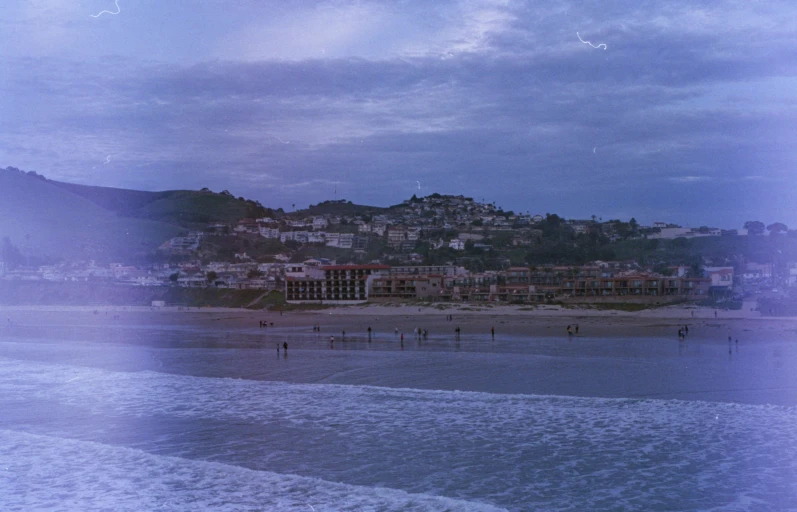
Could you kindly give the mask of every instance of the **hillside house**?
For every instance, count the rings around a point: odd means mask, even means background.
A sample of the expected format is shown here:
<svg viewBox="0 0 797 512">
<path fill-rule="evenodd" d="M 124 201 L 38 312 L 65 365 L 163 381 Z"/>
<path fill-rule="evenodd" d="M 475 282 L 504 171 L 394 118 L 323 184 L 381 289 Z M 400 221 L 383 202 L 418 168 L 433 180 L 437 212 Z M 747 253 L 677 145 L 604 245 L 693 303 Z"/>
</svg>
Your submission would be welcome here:
<svg viewBox="0 0 797 512">
<path fill-rule="evenodd" d="M 277 228 L 273 228 L 266 226 L 259 226 L 259 232 L 262 237 L 269 239 L 280 239 L 280 230 Z"/>
</svg>

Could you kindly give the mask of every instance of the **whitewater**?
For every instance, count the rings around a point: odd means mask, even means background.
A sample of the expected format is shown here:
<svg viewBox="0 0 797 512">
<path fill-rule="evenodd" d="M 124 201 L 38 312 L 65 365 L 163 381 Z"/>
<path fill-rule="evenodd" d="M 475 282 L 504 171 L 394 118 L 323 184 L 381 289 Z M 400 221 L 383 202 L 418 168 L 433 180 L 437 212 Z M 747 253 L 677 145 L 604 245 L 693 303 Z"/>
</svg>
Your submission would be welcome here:
<svg viewBox="0 0 797 512">
<path fill-rule="evenodd" d="M 409 344 L 402 351 L 390 340 L 335 349 L 311 336 L 275 332 L 266 344 L 250 334 L 139 326 L 60 332 L 54 327 L 7 329 L 0 340 L 0 510 L 410 510 L 427 511 L 510 510 L 784 510 L 797 508 L 797 410 L 792 402 L 795 348 L 772 340 L 728 357 L 725 346 L 697 342 L 662 354 L 650 348 L 673 342 L 666 340 L 625 340 L 620 351 L 615 340 L 586 339 L 590 350 L 561 353 L 544 350 L 558 341 L 506 338 L 500 351 L 477 339 L 462 339 L 458 347 L 444 338 Z M 592 379 L 587 367 L 613 368 L 614 380 Z M 291 350 L 276 354 L 275 343 L 290 339 Z M 645 396 L 629 396 L 628 389 L 654 389 Z M 714 381 L 710 396 L 695 392 Z M 544 393 L 552 389 L 568 389 L 568 395 Z"/>
</svg>

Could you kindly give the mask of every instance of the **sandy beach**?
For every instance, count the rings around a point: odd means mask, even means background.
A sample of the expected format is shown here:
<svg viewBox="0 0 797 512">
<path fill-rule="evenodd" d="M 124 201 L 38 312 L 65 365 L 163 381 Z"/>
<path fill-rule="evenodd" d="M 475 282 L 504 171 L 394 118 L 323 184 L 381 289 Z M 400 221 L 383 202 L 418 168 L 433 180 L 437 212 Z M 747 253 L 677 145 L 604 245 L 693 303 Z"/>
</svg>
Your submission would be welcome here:
<svg viewBox="0 0 797 512">
<path fill-rule="evenodd" d="M 488 336 L 494 327 L 496 334 L 524 336 L 568 336 L 566 326 L 579 327 L 579 335 L 595 337 L 676 337 L 678 329 L 687 324 L 691 338 L 725 340 L 729 336 L 742 340 L 752 340 L 753 334 L 765 332 L 782 340 L 797 340 L 797 318 L 762 316 L 752 303 L 745 303 L 741 310 L 723 310 L 686 306 L 676 306 L 630 312 L 554 306 L 523 306 L 456 304 L 431 307 L 404 305 L 368 305 L 312 310 L 277 311 L 216 308 L 52 306 L 5 306 L 0 309 L 3 324 L 27 324 L 76 325 L 118 323 L 124 324 L 145 323 L 161 325 L 192 325 L 196 327 L 237 330 L 260 329 L 260 321 L 268 322 L 270 329 L 312 332 L 313 326 L 320 326 L 321 332 L 330 335 L 364 335 L 370 327 L 374 336 L 393 335 L 396 329 L 410 337 L 415 328 L 426 329 L 430 334 L 453 333 L 457 326 L 467 335 L 483 333 Z"/>
</svg>

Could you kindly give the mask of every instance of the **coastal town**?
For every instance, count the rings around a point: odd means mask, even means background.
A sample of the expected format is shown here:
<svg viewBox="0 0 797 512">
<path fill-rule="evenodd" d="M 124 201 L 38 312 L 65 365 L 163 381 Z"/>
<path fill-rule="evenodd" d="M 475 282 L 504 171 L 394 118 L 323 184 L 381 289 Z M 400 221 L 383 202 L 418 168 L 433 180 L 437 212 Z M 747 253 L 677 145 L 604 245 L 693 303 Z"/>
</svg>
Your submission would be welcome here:
<svg viewBox="0 0 797 512">
<path fill-rule="evenodd" d="M 745 294 L 785 290 L 797 284 L 797 260 L 750 261 L 728 255 L 688 262 L 664 256 L 619 259 L 605 244 L 642 241 L 652 254 L 667 240 L 674 244 L 699 238 L 793 237 L 794 231 L 779 223 L 748 222 L 740 229 L 727 230 L 709 227 L 688 228 L 662 221 L 644 227 L 634 220 L 566 219 L 557 216 L 505 211 L 495 205 L 466 197 L 435 194 L 421 198 L 415 196 L 392 208 L 370 209 L 355 206 L 344 200 L 328 201 L 304 211 L 287 213 L 277 210 L 272 216 L 239 219 L 236 223 L 214 222 L 165 241 L 158 249 L 156 260 L 146 264 L 125 262 L 65 261 L 45 265 L 31 266 L 15 248 L 4 247 L 0 270 L 0 280 L 26 282 L 81 282 L 124 286 L 234 289 L 282 293 L 286 303 L 325 304 L 350 304 L 393 301 L 539 303 L 554 301 L 571 302 L 634 302 L 642 304 L 663 304 L 685 301 L 731 300 Z M 576 263 L 571 254 L 534 261 L 534 251 L 555 245 L 573 254 L 600 244 L 605 248 L 585 253 Z"/>
</svg>

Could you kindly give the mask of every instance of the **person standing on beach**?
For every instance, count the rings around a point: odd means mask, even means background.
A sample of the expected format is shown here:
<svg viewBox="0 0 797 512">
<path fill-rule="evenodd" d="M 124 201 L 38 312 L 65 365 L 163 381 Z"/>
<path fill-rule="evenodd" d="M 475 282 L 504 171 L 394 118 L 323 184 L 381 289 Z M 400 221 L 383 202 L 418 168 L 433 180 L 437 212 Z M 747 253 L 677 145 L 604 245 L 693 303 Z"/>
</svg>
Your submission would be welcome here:
<svg viewBox="0 0 797 512">
<path fill-rule="evenodd" d="M 493 340 L 495 337 L 495 329 L 493 325 L 491 328 L 491 336 Z"/>
<path fill-rule="evenodd" d="M 572 331 L 571 325 L 567 325 L 566 331 L 569 336 L 572 336 L 573 332 Z"/>
<path fill-rule="evenodd" d="M 287 354 L 288 345 L 287 342 L 283 342 L 283 349 L 286 354 Z"/>
</svg>

